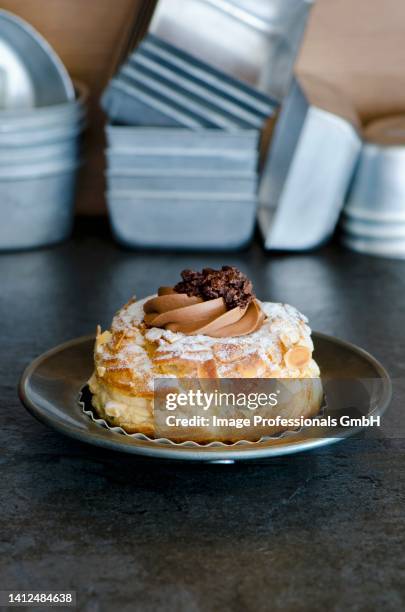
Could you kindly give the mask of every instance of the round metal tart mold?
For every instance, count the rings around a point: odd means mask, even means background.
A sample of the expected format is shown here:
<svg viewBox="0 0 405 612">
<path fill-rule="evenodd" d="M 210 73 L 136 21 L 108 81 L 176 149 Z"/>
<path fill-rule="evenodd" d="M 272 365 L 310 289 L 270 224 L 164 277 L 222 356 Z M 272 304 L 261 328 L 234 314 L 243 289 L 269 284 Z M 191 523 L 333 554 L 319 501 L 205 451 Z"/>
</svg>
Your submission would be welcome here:
<svg viewBox="0 0 405 612">
<path fill-rule="evenodd" d="M 62 62 L 47 41 L 30 25 L 26 21 L 7 11 L 0 9 L 0 69 L 4 76 L 3 80 L 4 86 L 2 106 L 6 108 L 21 109 L 54 105 L 73 100 L 75 95 L 72 82 Z"/>
<path fill-rule="evenodd" d="M 346 233 L 341 238 L 343 245 L 348 248 L 359 253 L 376 256 L 390 258 L 405 259 L 405 238 L 401 239 L 385 238 L 387 239 L 377 238 L 360 238 Z"/>
<path fill-rule="evenodd" d="M 72 101 L 56 104 L 50 106 L 38 107 L 27 109 L 0 109 L 0 134 L 10 134 L 24 130 L 32 131 L 37 130 L 42 131 L 51 128 L 73 125 L 83 120 L 86 114 L 86 108 L 89 92 L 88 87 L 82 83 L 75 81 L 75 96 Z"/>
</svg>

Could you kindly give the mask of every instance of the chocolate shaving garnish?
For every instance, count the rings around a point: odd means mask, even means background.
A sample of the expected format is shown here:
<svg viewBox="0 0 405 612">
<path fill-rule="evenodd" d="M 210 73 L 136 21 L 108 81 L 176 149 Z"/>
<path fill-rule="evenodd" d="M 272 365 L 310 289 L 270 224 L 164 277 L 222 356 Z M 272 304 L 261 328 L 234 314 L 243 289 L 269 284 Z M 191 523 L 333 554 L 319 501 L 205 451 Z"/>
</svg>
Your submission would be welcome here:
<svg viewBox="0 0 405 612">
<path fill-rule="evenodd" d="M 248 278 L 248 277 L 235 267 L 231 266 L 223 266 L 220 271 L 210 268 L 204 268 L 201 273 L 187 269 L 181 273 L 182 281 L 177 284 L 173 289 L 178 293 L 183 293 L 189 296 L 201 297 L 204 300 L 210 300 L 222 297 L 226 304 L 228 310 L 238 307 L 245 308 L 255 299 L 252 282 Z"/>
</svg>

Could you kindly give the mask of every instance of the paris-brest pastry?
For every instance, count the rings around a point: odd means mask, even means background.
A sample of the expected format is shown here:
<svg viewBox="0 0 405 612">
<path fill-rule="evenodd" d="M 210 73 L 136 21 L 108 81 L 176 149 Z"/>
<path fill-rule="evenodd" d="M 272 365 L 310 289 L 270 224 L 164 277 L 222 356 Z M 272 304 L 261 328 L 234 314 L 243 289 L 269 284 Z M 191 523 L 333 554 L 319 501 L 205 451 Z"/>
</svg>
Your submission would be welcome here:
<svg viewBox="0 0 405 612">
<path fill-rule="evenodd" d="M 95 369 L 89 382 L 94 410 L 112 426 L 121 426 L 127 433 L 141 433 L 155 438 L 154 397 L 154 381 L 160 378 L 205 380 L 232 379 L 305 379 L 304 392 L 298 394 L 287 406 L 283 406 L 283 417 L 296 416 L 310 417 L 318 412 L 322 401 L 319 367 L 312 357 L 313 345 L 307 319 L 292 306 L 285 304 L 259 301 L 254 294 L 251 281 L 235 267 L 223 266 L 221 270 L 205 269 L 200 272 L 184 269 L 181 282 L 171 287 L 159 287 L 157 294 L 140 300 L 132 299 L 117 312 L 113 319 L 110 330 L 102 332 L 98 327 L 94 351 Z M 197 441 L 203 443 L 217 440 L 221 433 L 206 428 L 198 432 Z M 237 431 L 232 438 L 218 441 L 233 442 L 239 437 Z M 287 427 L 279 426 L 268 432 L 281 431 Z"/>
</svg>

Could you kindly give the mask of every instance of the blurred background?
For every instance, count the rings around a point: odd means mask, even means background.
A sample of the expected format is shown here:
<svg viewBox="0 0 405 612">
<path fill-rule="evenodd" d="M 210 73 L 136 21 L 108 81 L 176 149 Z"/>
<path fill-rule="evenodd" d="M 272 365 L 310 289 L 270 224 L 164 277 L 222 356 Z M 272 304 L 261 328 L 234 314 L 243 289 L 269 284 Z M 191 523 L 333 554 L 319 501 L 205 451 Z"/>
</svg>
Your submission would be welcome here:
<svg viewBox="0 0 405 612">
<path fill-rule="evenodd" d="M 145 122 L 131 112 L 137 107 L 134 98 L 129 118 L 121 108 L 123 90 L 114 90 L 115 76 L 128 84 L 130 78 L 138 78 L 138 92 L 148 88 L 148 47 L 137 55 L 137 46 L 148 33 L 215 68 L 268 97 L 271 110 L 263 112 L 259 138 L 261 154 L 259 182 L 249 187 L 247 166 L 235 165 L 225 179 L 223 175 L 212 183 L 211 191 L 224 194 L 219 200 L 246 192 L 245 201 L 258 197 L 259 221 L 264 244 L 270 249 L 303 250 L 323 244 L 332 235 L 345 201 L 350 200 L 343 225 L 347 241 L 358 250 L 367 243 L 369 252 L 387 251 L 387 241 L 395 240 L 394 256 L 402 256 L 405 229 L 393 231 L 393 225 L 402 220 L 403 211 L 398 208 L 402 185 L 398 185 L 398 159 L 390 165 L 391 183 L 373 186 L 380 194 L 380 200 L 367 209 L 363 204 L 368 198 L 369 159 L 364 160 L 365 126 L 382 117 L 396 116 L 405 110 L 404 43 L 405 5 L 399 0 L 355 0 L 318 0 L 313 3 L 298 0 L 259 2 L 255 0 L 192 0 L 188 16 L 181 0 L 114 0 L 99 0 L 87 3 L 76 0 L 3 0 L 0 7 L 22 18 L 42 35 L 59 56 L 75 83 L 83 83 L 88 89 L 85 105 L 88 109 L 80 174 L 74 212 L 81 215 L 105 215 L 107 211 L 105 192 L 109 193 L 109 207 L 118 240 L 131 246 L 188 248 L 189 244 L 159 244 L 159 232 L 149 242 L 138 244 L 138 238 L 125 235 L 114 219 L 121 219 L 130 201 L 144 197 L 146 191 L 167 193 L 167 189 L 192 195 L 196 202 L 195 215 L 204 215 L 206 198 L 200 172 L 180 188 L 180 181 L 156 180 L 159 164 L 151 155 L 151 167 L 144 173 L 145 161 L 137 168 L 140 155 L 122 160 L 120 154 L 134 146 L 145 152 L 145 144 L 139 145 L 139 133 L 131 132 L 132 143 L 122 143 L 115 131 L 110 134 L 109 151 L 105 154 L 105 122 L 170 130 L 170 122 L 159 126 L 154 114 Z M 292 237 L 286 241 L 283 233 L 286 223 L 309 214 L 317 217 L 318 230 L 303 241 Z M 324 164 L 320 171 L 331 185 L 325 197 L 315 178 L 317 156 L 325 141 L 331 144 L 321 155 Z M 334 115 L 347 123 L 336 130 L 325 122 L 325 115 L 315 120 L 310 113 L 315 109 Z M 229 248 L 238 248 L 249 242 L 252 231 L 229 236 Z M 305 199 L 313 201 L 318 195 L 327 202 L 325 211 L 313 210 Z M 255 33 L 238 38 L 232 27 L 238 21 Z M 395 192 L 395 202 L 384 208 L 380 202 L 387 190 Z M 304 154 L 306 161 L 300 158 L 299 146 L 305 131 L 310 131 Z M 381 140 L 380 136 L 367 139 L 381 149 L 387 146 L 387 134 Z M 227 184 L 235 179 L 241 171 L 245 181 L 231 191 Z M 185 216 L 177 199 L 172 208 L 172 215 Z M 195 114 L 195 98 L 190 94 L 188 119 Z M 381 163 L 387 181 L 387 156 L 384 148 Z M 401 156 L 403 136 L 399 123 L 400 138 L 394 144 Z M 161 215 L 157 207 L 149 222 L 156 225 Z M 250 224 L 245 207 L 240 217 L 240 224 Z M 168 95 L 181 95 L 173 80 Z M 221 118 L 225 123 L 221 130 L 232 133 L 234 124 L 229 127 L 222 113 Z M 238 141 L 234 148 L 248 148 L 252 143 Z M 302 185 L 312 181 L 310 193 L 304 195 Z M 207 147 L 232 147 L 211 140 Z M 156 197 L 148 194 L 145 207 L 150 207 L 150 196 L 158 208 Z M 0 120 L 7 124 L 7 109 L 2 109 Z M 200 244 L 201 248 L 217 248 L 215 242 Z M 106 99 L 101 109 L 100 98 L 107 89 Z M 228 207 L 218 223 L 230 215 Z M 294 94 L 293 70 L 298 79 Z M 165 132 L 160 131 L 160 143 L 166 140 Z M 290 203 L 302 196 L 302 205 Z M 109 183 L 106 187 L 105 172 L 107 164 Z M 282 42 L 274 43 L 274 31 Z M 284 113 L 284 125 L 276 126 Z M 315 76 L 319 81 L 300 81 Z M 138 112 L 145 118 L 145 105 Z M 129 74 L 138 67 L 138 77 Z M 211 28 L 217 18 L 218 31 Z M 173 96 L 171 105 L 176 108 L 177 100 Z M 0 167 L 1 177 L 9 171 Z M 197 34 L 201 26 L 206 35 Z M 122 222 L 133 223 L 132 216 Z M 144 216 L 144 210 L 133 213 Z"/>
</svg>

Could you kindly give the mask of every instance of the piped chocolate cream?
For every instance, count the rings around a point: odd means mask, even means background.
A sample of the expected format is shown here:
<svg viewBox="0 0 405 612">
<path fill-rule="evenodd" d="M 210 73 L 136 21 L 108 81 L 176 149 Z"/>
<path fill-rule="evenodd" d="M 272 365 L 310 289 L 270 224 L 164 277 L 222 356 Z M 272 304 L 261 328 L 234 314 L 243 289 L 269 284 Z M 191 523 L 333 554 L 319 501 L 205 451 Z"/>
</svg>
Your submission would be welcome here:
<svg viewBox="0 0 405 612">
<path fill-rule="evenodd" d="M 181 275 L 183 280 L 174 287 L 160 287 L 157 296 L 147 301 L 144 306 L 144 322 L 149 327 L 159 327 L 175 332 L 179 332 L 189 335 L 201 334 L 213 337 L 234 337 L 246 335 L 257 331 L 263 324 L 265 316 L 254 294 L 251 281 L 241 272 L 236 268 L 229 266 L 223 266 L 221 270 L 206 268 L 199 272 L 184 270 Z"/>
</svg>

